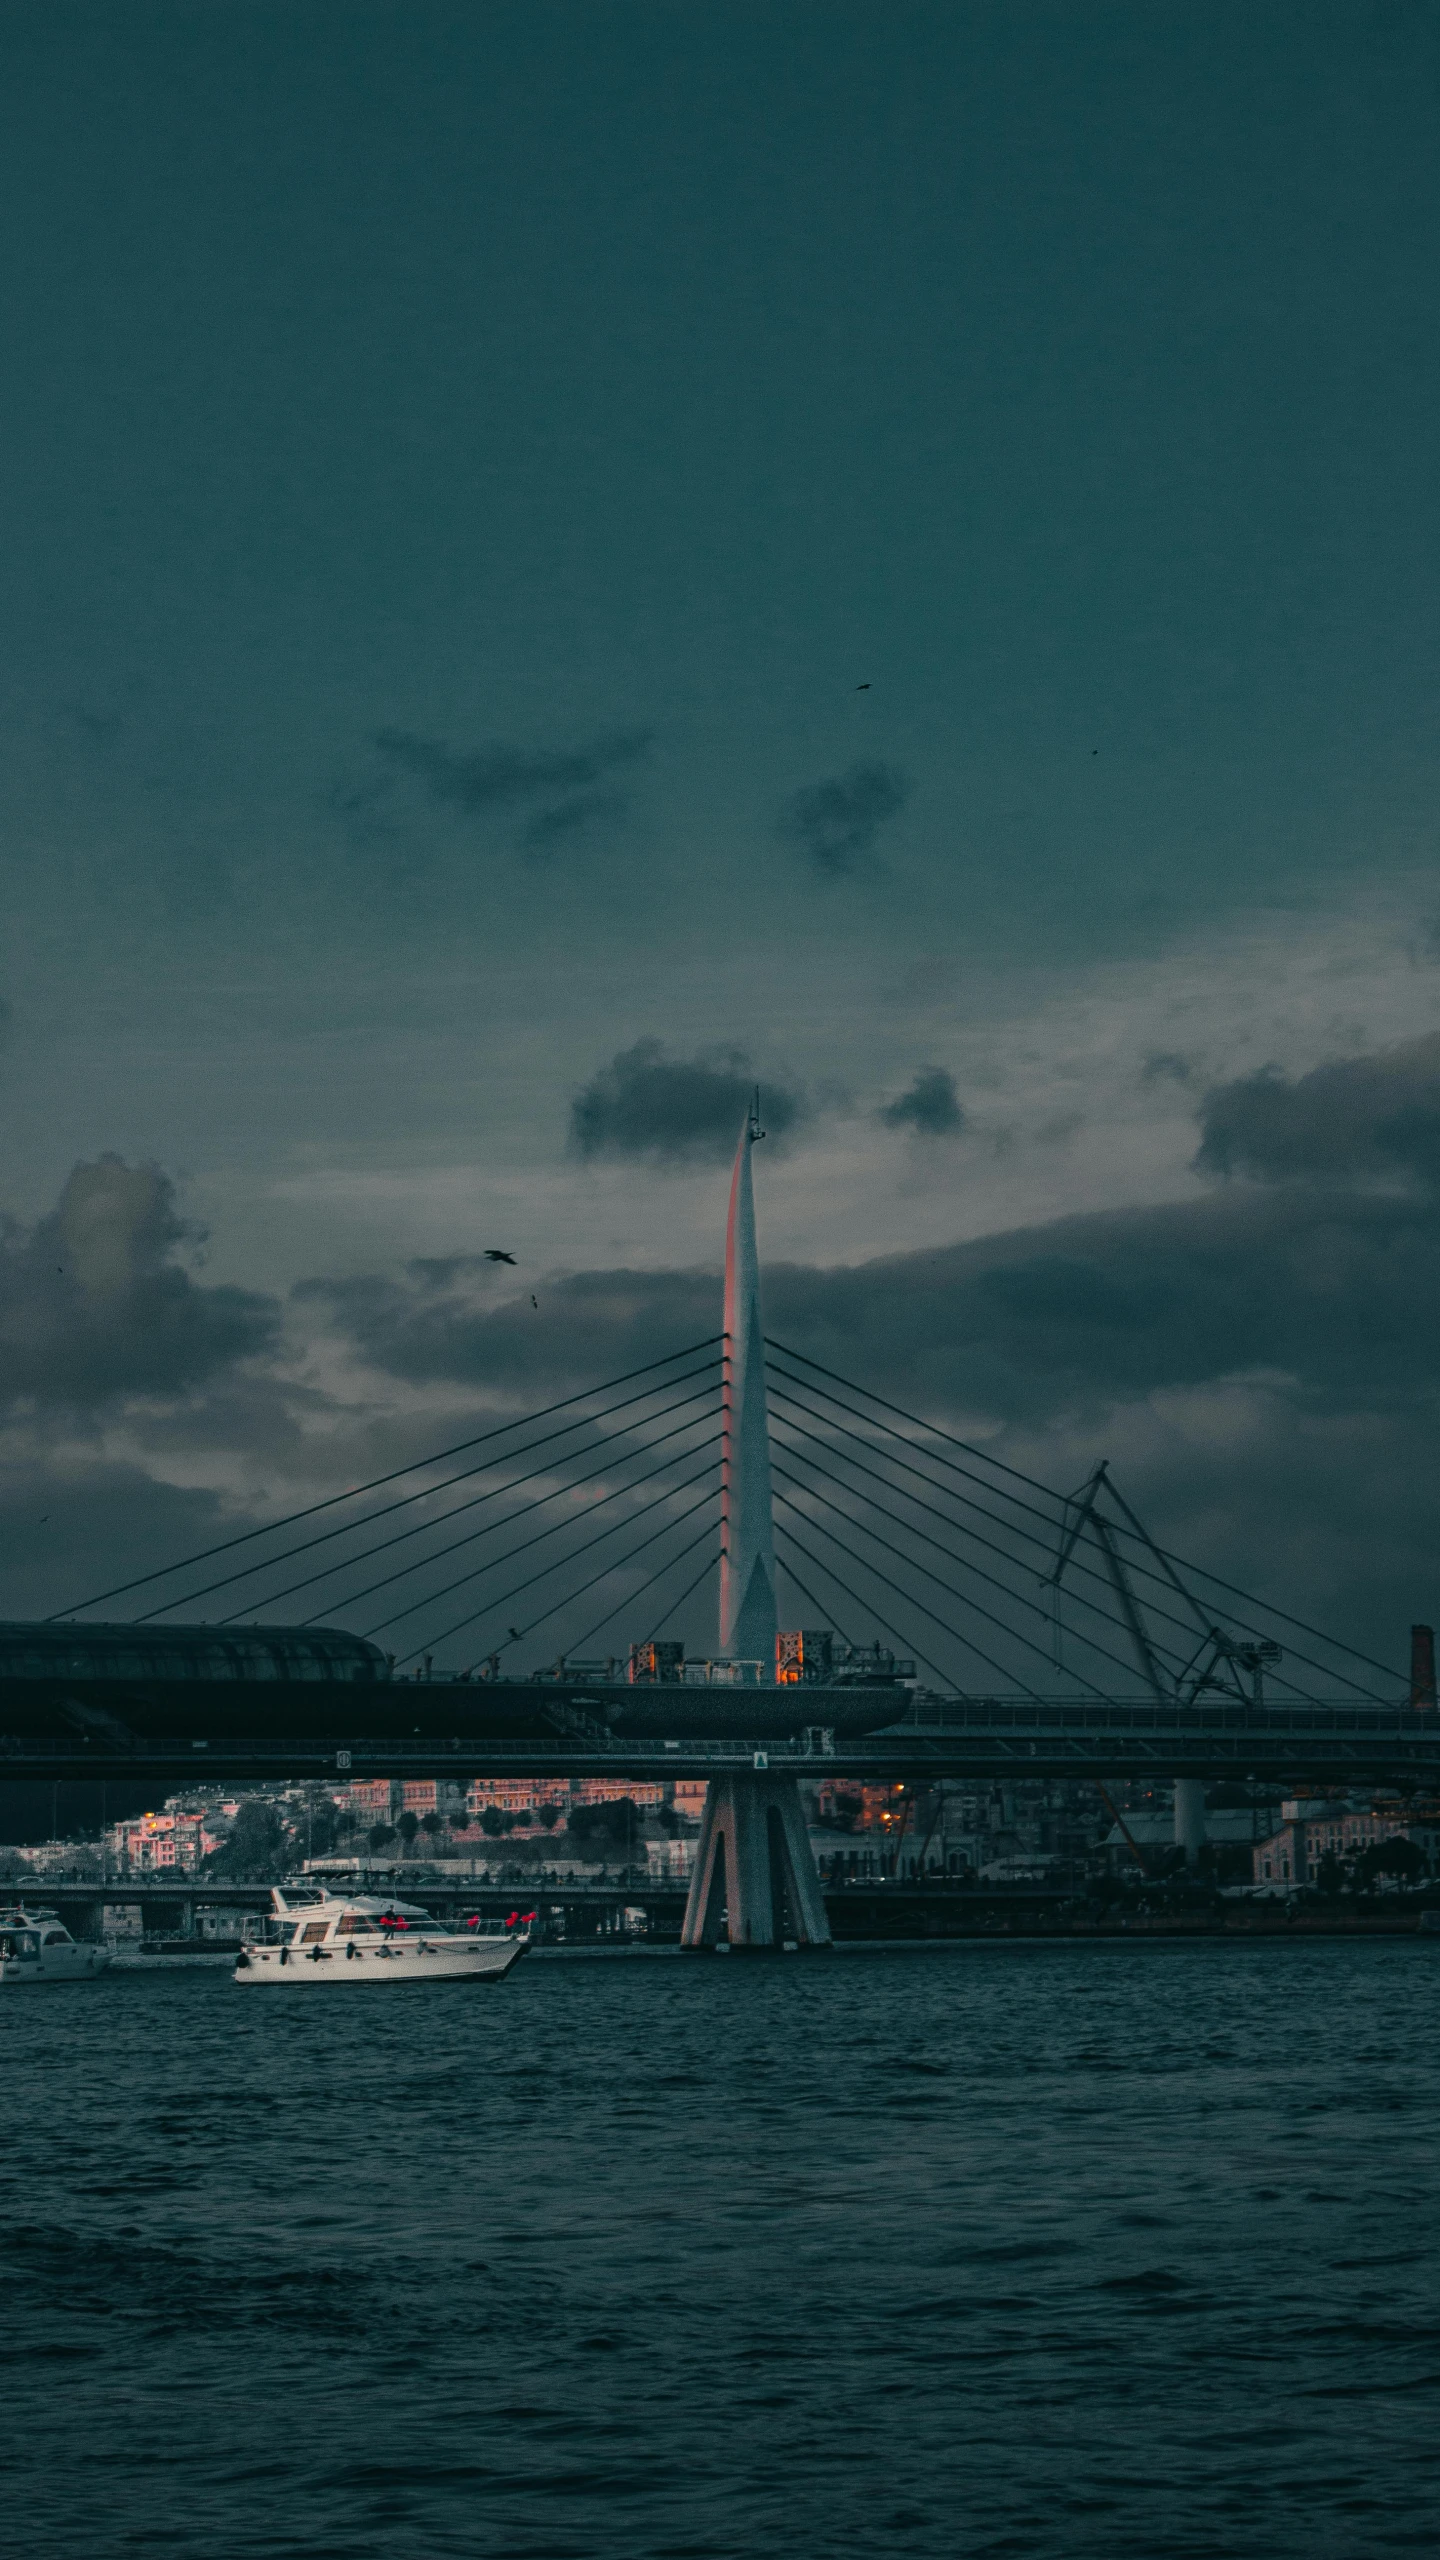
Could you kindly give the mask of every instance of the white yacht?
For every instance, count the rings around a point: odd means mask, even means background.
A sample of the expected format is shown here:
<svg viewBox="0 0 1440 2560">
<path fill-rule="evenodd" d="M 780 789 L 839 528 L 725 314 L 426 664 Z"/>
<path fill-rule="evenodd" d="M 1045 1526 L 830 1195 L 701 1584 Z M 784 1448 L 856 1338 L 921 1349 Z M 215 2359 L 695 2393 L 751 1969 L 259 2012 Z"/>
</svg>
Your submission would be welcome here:
<svg viewBox="0 0 1440 2560">
<path fill-rule="evenodd" d="M 272 1888 L 272 1914 L 250 1924 L 232 1977 L 239 1983 L 294 1984 L 498 1979 L 509 1972 L 529 1944 L 528 1927 L 502 1932 L 449 1928 L 417 1905 L 391 1898 L 313 1890 Z"/>
<path fill-rule="evenodd" d="M 15 1906 L 0 1909 L 0 1987 L 92 1980 L 113 1962 L 113 1950 L 101 1944 L 77 1942 L 53 1911 Z"/>
</svg>

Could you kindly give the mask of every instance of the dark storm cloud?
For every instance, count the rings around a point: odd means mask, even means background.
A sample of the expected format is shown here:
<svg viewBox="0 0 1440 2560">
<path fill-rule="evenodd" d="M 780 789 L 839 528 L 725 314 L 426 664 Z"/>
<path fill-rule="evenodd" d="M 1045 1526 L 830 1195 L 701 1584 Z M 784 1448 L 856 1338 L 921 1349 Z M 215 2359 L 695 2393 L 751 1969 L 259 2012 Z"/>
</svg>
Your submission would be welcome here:
<svg viewBox="0 0 1440 2560">
<path fill-rule="evenodd" d="M 641 730 L 612 733 L 577 748 L 534 752 L 502 744 L 461 752 L 443 742 L 388 728 L 375 736 L 374 748 L 388 767 L 415 780 L 433 802 L 474 820 L 556 794 L 589 794 L 610 775 L 646 758 L 653 735 Z M 600 798 L 565 799 L 530 822 L 531 831 L 548 823 L 551 835 L 572 831 L 602 809 L 608 814 L 626 807 L 626 795 L 611 788 Z M 527 830 L 527 841 L 541 841 Z"/>
<path fill-rule="evenodd" d="M 200 1487 L 179 1487 L 151 1477 L 142 1465 L 97 1462 L 78 1466 L 72 1452 L 64 1468 L 52 1469 L 42 1458 L 7 1465 L 0 1483 L 0 1533 L 5 1561 L 5 1611 L 12 1617 L 38 1617 L 65 1610 L 95 1593 L 138 1577 L 249 1525 L 213 1492 Z"/>
<path fill-rule="evenodd" d="M 1078 1217 L 957 1246 L 822 1272 L 781 1265 L 766 1277 L 770 1322 L 837 1366 L 950 1412 L 983 1411 L 1030 1426 L 1082 1414 L 1099 1422 L 1114 1404 L 1257 1372 L 1287 1377 L 1294 1393 L 1313 1406 L 1403 1401 L 1415 1391 L 1417 1370 L 1440 1385 L 1440 1366 L 1428 1347 L 1440 1218 L 1428 1204 L 1380 1197 L 1329 1196 L 1298 1189 L 1223 1193 L 1212 1200 Z"/>
<path fill-rule="evenodd" d="M 1434 1323 L 1434 1273 L 1440 1262 L 1440 1211 L 1426 1200 L 1328 1194 L 1302 1185 L 1228 1190 L 1207 1201 L 1070 1219 L 937 1252 L 820 1272 L 785 1266 L 767 1273 L 767 1324 L 773 1335 L 915 1412 L 936 1417 L 1052 1486 L 1071 1488 L 1104 1456 L 1154 1532 L 1179 1552 L 1389 1660 L 1403 1659 L 1406 1626 L 1440 1606 L 1440 1479 L 1433 1457 L 1440 1416 L 1440 1348 Z"/>
<path fill-rule="evenodd" d="M 455 1382 L 535 1403 L 638 1367 L 718 1332 L 721 1320 L 721 1284 L 713 1274 L 690 1272 L 585 1272 L 546 1281 L 538 1310 L 527 1290 L 496 1303 L 497 1274 L 481 1257 L 460 1256 L 411 1264 L 400 1280 L 369 1277 L 303 1283 L 294 1293 L 297 1306 L 316 1311 L 374 1367 L 413 1383 Z"/>
<path fill-rule="evenodd" d="M 1272 1067 L 1215 1089 L 1205 1100 L 1196 1169 L 1222 1178 L 1239 1175 L 1268 1183 L 1382 1183 L 1406 1180 L 1432 1188 L 1440 1183 L 1440 1033 L 1375 1054 L 1317 1068 L 1291 1083 Z"/>
<path fill-rule="evenodd" d="M 960 1102 L 952 1073 L 943 1068 L 933 1066 L 918 1070 L 908 1090 L 880 1111 L 880 1119 L 891 1128 L 912 1130 L 923 1136 L 935 1137 L 959 1134 L 965 1126 L 966 1115 Z"/>
<path fill-rule="evenodd" d="M 740 1049 L 723 1049 L 688 1058 L 671 1057 L 658 1039 L 642 1038 L 598 1070 L 573 1101 L 570 1121 L 570 1151 L 585 1161 L 602 1157 L 651 1158 L 664 1162 L 728 1159 L 732 1155 L 758 1080 L 751 1059 Z M 762 1112 L 768 1134 L 781 1138 L 804 1117 L 804 1097 L 781 1083 L 767 1081 L 762 1090 Z"/>
<path fill-rule="evenodd" d="M 851 873 L 873 852 L 881 826 L 898 814 L 909 796 L 909 782 L 897 768 L 882 762 L 857 762 L 844 773 L 798 790 L 784 805 L 777 825 L 781 837 L 799 848 L 819 872 L 833 877 Z"/>
<path fill-rule="evenodd" d="M 197 1240 L 177 1213 L 172 1184 L 155 1166 L 130 1167 L 115 1155 L 74 1167 L 56 1208 L 28 1231 L 9 1220 L 0 1234 L 0 1405 L 32 1400 L 40 1405 L 90 1409 L 122 1396 L 173 1396 L 187 1393 L 242 1360 L 270 1350 L 276 1338 L 277 1312 L 272 1300 L 238 1288 L 201 1286 L 176 1258 L 178 1249 Z"/>
<path fill-rule="evenodd" d="M 1440 1389 L 1440 1344 L 1433 1331 L 1434 1270 L 1440 1255 L 1440 1210 L 1421 1200 L 1244 1187 L 1194 1202 L 1076 1217 L 954 1246 L 830 1268 L 772 1263 L 764 1281 L 769 1328 L 842 1371 L 939 1413 L 991 1415 L 1026 1429 L 1102 1421 L 1116 1405 L 1254 1375 L 1287 1381 L 1286 1392 L 1313 1411 L 1397 1407 Z M 413 1266 L 403 1279 L 310 1283 L 297 1296 L 324 1299 L 340 1329 L 376 1364 L 407 1377 L 509 1385 L 521 1376 L 547 1395 L 562 1377 L 607 1374 L 710 1325 L 717 1303 L 714 1278 L 697 1273 L 581 1272 L 542 1287 L 538 1315 L 525 1293 L 496 1305 L 490 1267 L 461 1258 Z"/>
</svg>

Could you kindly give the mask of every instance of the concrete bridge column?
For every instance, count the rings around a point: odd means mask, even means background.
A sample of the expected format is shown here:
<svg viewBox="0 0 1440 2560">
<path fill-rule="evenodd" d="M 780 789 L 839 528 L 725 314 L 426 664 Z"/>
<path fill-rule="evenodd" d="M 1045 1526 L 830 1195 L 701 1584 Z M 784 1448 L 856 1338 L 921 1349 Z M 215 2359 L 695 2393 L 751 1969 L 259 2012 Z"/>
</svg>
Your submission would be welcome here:
<svg viewBox="0 0 1440 2560">
<path fill-rule="evenodd" d="M 697 1950 L 723 1941 L 737 1950 L 830 1944 L 830 1931 L 794 1778 L 742 1772 L 710 1780 L 682 1933 L 681 1946 Z"/>
<path fill-rule="evenodd" d="M 1192 1778 L 1179 1778 L 1174 1783 L 1174 1836 L 1176 1844 L 1184 1850 L 1187 1867 L 1196 1867 L 1206 1840 L 1205 1806 L 1205 1781 Z"/>
</svg>

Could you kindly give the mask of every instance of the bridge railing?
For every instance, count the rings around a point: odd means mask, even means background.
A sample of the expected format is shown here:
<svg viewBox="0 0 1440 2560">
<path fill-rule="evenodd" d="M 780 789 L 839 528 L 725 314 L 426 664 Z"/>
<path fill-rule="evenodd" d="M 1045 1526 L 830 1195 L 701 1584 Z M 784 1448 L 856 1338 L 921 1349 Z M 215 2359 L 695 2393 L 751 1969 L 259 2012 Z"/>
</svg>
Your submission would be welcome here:
<svg viewBox="0 0 1440 2560">
<path fill-rule="evenodd" d="M 1293 1706 L 1221 1700 L 1189 1705 L 1152 1700 L 988 1699 L 947 1700 L 931 1695 L 918 1698 L 892 1725 L 869 1737 L 873 1744 L 898 1735 L 930 1736 L 997 1731 L 1076 1733 L 1128 1731 L 1184 1735 L 1251 1732 L 1264 1735 L 1347 1733 L 1424 1736 L 1440 1734 L 1440 1711 L 1399 1702 L 1391 1706 L 1340 1698 Z"/>
</svg>

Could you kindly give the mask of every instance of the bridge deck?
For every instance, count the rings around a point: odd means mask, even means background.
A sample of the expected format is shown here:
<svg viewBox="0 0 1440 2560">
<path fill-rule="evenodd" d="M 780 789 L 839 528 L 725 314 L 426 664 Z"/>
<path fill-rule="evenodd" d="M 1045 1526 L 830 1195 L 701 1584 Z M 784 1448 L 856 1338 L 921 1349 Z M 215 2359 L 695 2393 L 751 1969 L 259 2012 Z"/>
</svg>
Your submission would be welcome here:
<svg viewBox="0 0 1440 2560">
<path fill-rule="evenodd" d="M 434 1775 L 443 1771 L 636 1778 L 705 1777 L 766 1762 L 773 1771 L 875 1778 L 1144 1775 L 1440 1782 L 1440 1712 L 1343 1696 L 1308 1705 L 1256 1705 L 1214 1696 L 1184 1707 L 1147 1698 L 913 1698 L 900 1684 L 699 1687 L 554 1678 L 514 1681 L 71 1679 L 0 1677 L 0 1777 L 175 1783 L 203 1775 L 224 1782 Z"/>
<path fill-rule="evenodd" d="M 592 1777 L 640 1780 L 703 1778 L 754 1767 L 802 1777 L 844 1776 L 863 1782 L 1023 1775 L 1038 1778 L 1137 1776 L 1327 1780 L 1440 1786 L 1440 1732 L 1433 1718 L 1412 1720 L 1336 1710 L 1309 1721 L 1291 1715 L 1272 1724 L 1179 1726 L 1159 1720 L 1083 1725 L 984 1723 L 929 1729 L 901 1726 L 862 1737 L 756 1738 L 635 1743 L 622 1738 L 467 1740 L 370 1736 L 337 1747 L 328 1736 L 264 1737 L 96 1748 L 74 1740 L 0 1738 L 0 1778 L 140 1782 L 148 1784 L 297 1782 L 454 1775 Z"/>
</svg>

